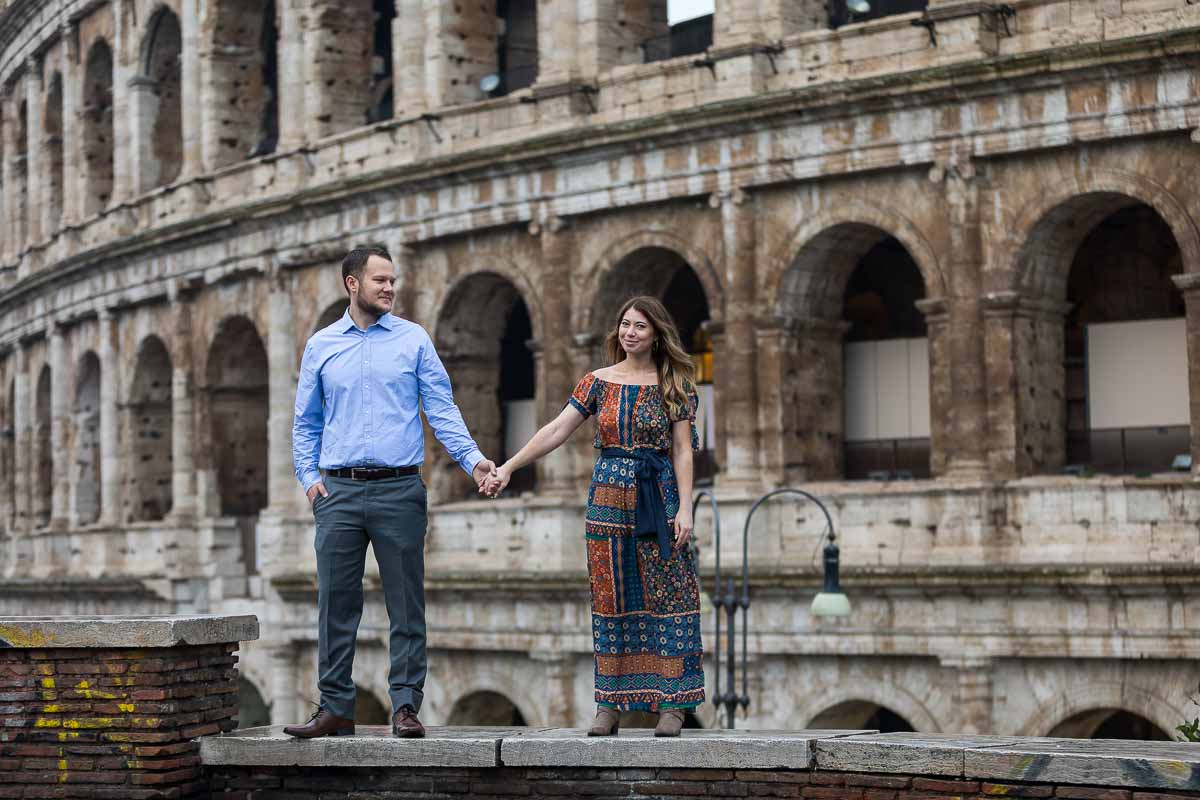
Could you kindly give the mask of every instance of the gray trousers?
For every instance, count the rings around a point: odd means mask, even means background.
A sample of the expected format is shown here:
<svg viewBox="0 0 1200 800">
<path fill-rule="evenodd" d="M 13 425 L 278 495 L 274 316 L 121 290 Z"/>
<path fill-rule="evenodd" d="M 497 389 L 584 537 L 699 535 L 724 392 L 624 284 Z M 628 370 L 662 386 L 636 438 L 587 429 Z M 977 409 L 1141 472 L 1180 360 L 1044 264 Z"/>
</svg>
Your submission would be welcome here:
<svg viewBox="0 0 1200 800">
<path fill-rule="evenodd" d="M 390 626 L 390 657 L 389 692 L 394 712 L 405 704 L 420 710 L 427 667 L 424 595 L 424 543 L 427 525 L 427 494 L 419 475 L 363 482 L 341 478 L 324 478 L 329 497 L 317 496 L 313 509 L 316 522 L 315 544 L 318 578 L 318 633 L 320 706 L 335 715 L 353 718 L 356 694 L 352 676 L 356 639 L 364 602 L 362 583 L 367 546 L 371 543 L 378 563 Z"/>
</svg>

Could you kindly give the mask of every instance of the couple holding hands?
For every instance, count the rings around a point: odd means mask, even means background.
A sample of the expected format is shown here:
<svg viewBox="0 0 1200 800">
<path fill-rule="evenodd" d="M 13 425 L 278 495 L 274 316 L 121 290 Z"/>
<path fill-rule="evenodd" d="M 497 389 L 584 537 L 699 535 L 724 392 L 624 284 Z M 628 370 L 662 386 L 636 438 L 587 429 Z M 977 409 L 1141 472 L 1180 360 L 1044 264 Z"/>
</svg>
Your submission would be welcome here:
<svg viewBox="0 0 1200 800">
<path fill-rule="evenodd" d="M 292 441 L 296 473 L 314 508 L 318 578 L 318 661 L 320 706 L 307 723 L 283 729 L 299 738 L 354 734 L 352 667 L 355 641 L 363 604 L 362 579 L 368 542 L 376 552 L 390 625 L 389 692 L 393 707 L 393 735 L 418 738 L 426 733 L 418 718 L 426 672 L 423 549 L 426 526 L 426 492 L 419 473 L 424 450 L 421 408 L 442 445 L 488 496 L 499 496 L 515 472 L 563 445 L 588 417 L 596 416 L 595 445 L 599 451 L 589 492 L 584 533 L 591 586 L 596 713 L 588 735 L 616 735 L 621 709 L 659 712 L 656 736 L 677 736 L 689 711 L 704 701 L 699 592 L 696 568 L 685 547 L 692 533 L 692 453 L 699 447 L 695 419 L 698 404 L 692 362 L 665 307 L 654 297 L 634 297 L 624 304 L 604 342 L 608 365 L 583 376 L 561 412 L 502 466 L 483 458 L 454 403 L 449 378 L 425 330 L 392 314 L 396 268 L 382 248 L 355 248 L 342 263 L 342 279 L 351 301 L 345 316 L 309 339 L 301 364 Z"/>
</svg>

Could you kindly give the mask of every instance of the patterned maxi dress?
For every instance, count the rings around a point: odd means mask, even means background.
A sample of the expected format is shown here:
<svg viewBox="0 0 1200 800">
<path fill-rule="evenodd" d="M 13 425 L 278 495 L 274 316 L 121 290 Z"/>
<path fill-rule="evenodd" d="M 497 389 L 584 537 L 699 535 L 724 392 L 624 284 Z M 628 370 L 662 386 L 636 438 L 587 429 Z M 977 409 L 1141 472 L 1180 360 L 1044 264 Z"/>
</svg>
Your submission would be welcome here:
<svg viewBox="0 0 1200 800">
<path fill-rule="evenodd" d="M 585 530 L 592 598 L 592 621 L 595 658 L 595 698 L 598 704 L 625 710 L 657 711 L 663 708 L 691 708 L 704 702 L 698 578 L 691 558 L 675 549 L 664 562 L 655 536 L 633 536 L 637 498 L 634 458 L 600 456 L 596 462 L 589 494 Z M 589 372 L 578 384 L 569 401 L 585 417 L 597 415 L 595 448 L 651 448 L 666 453 L 667 467 L 660 473 L 659 486 L 671 525 L 679 506 L 677 482 L 669 459 L 673 420 L 669 415 L 657 385 L 629 385 L 606 382 Z M 699 447 L 694 420 L 699 398 L 691 390 L 687 418 L 692 421 L 693 450 Z"/>
</svg>

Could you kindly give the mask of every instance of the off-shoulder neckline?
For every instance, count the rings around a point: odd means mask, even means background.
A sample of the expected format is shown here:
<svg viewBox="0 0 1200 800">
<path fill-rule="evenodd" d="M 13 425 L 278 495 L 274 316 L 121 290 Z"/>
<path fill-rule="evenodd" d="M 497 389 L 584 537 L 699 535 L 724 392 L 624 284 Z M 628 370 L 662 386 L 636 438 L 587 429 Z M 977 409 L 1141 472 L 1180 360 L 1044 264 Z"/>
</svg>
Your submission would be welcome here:
<svg viewBox="0 0 1200 800">
<path fill-rule="evenodd" d="M 608 380 L 601 377 L 593 371 L 589 373 L 595 380 L 615 386 L 644 387 L 658 387 L 659 383 L 622 383 Z"/>
</svg>

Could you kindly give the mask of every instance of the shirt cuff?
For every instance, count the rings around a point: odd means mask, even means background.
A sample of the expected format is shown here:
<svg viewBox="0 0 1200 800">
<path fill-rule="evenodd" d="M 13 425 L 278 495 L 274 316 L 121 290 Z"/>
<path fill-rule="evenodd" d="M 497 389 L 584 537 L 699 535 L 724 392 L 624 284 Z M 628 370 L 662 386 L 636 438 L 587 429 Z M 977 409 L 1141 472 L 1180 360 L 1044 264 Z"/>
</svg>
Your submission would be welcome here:
<svg viewBox="0 0 1200 800">
<path fill-rule="evenodd" d="M 483 460 L 484 456 L 480 450 L 475 449 L 462 460 L 460 464 L 464 470 L 468 475 L 472 475 L 475 468 L 479 461 Z"/>
<path fill-rule="evenodd" d="M 319 469 L 315 469 L 304 473 L 300 481 L 305 494 L 314 485 L 322 480 L 322 476 Z"/>
</svg>

